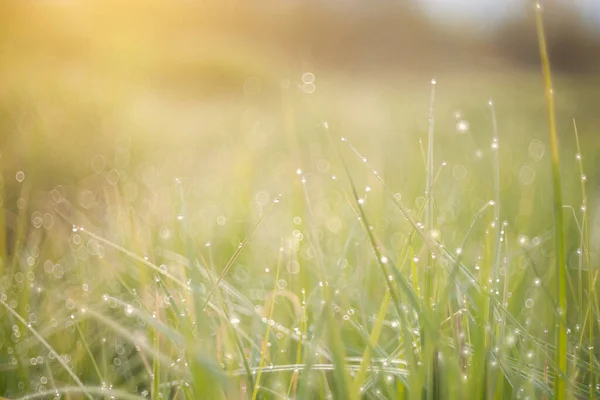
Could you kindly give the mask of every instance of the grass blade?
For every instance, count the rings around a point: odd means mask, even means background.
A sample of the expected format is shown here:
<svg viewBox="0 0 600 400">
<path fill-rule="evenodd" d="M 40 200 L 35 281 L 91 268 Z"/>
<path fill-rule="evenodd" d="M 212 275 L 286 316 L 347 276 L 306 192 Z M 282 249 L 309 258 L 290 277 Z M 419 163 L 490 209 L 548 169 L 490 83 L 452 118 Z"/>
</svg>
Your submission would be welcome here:
<svg viewBox="0 0 600 400">
<path fill-rule="evenodd" d="M 555 371 L 554 400 L 565 400 L 567 396 L 567 383 L 564 376 L 567 368 L 567 335 L 565 322 L 567 314 L 567 290 L 566 249 L 563 216 L 562 198 L 557 130 L 556 128 L 554 94 L 544 27 L 541 5 L 537 2 L 535 15 L 539 46 L 548 112 L 549 136 L 552 160 L 553 189 L 554 193 L 553 197 L 555 226 L 557 283 L 555 297 L 558 303 L 557 318 L 558 330 L 555 341 L 555 358 L 558 370 Z"/>
</svg>

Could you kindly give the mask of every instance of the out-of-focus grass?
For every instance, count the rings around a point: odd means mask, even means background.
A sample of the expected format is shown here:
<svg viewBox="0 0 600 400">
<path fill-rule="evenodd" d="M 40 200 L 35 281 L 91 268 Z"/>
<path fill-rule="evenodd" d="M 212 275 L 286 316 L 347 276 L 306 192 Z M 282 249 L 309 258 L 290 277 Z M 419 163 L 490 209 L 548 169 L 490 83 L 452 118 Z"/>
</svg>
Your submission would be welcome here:
<svg viewBox="0 0 600 400">
<path fill-rule="evenodd" d="M 6 397 L 123 398 L 423 398 L 551 398 L 555 376 L 554 337 L 558 330 L 550 164 L 544 90 L 539 74 L 505 67 L 489 70 L 453 67 L 438 73 L 432 125 L 428 74 L 409 69 L 379 76 L 351 74 L 311 65 L 288 66 L 285 58 L 223 38 L 190 33 L 169 41 L 148 26 L 133 23 L 127 36 L 128 14 L 80 18 L 76 13 L 58 13 L 64 20 L 34 15 L 25 13 L 40 24 L 30 30 L 17 23 L 3 27 L 0 105 L 2 196 L 0 247 L 0 394 Z M 593 249 L 596 181 L 597 77 L 555 77 L 557 126 L 560 137 L 565 214 L 567 302 L 566 339 L 567 370 L 562 372 L 570 398 L 598 396 L 598 348 L 597 249 Z M 427 204 L 427 167 L 432 159 L 432 203 Z M 497 123 L 497 145 L 489 105 L 492 96 Z M 64 26 L 86 20 L 75 36 Z M 434 127 L 435 140 L 428 158 L 428 129 Z M 577 118 L 580 144 L 576 145 L 571 119 Z"/>
</svg>

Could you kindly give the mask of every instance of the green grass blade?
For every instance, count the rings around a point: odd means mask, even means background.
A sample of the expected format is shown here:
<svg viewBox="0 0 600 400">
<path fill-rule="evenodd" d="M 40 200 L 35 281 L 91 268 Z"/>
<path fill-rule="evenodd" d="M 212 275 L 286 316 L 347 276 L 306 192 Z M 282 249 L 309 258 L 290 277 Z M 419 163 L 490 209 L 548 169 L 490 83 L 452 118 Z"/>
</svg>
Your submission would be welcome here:
<svg viewBox="0 0 600 400">
<path fill-rule="evenodd" d="M 567 383 L 564 375 L 567 370 L 567 335 L 565 322 L 567 315 L 567 290 L 566 249 L 563 216 L 558 137 L 556 128 L 554 94 L 544 27 L 541 5 L 536 3 L 536 23 L 542 68 L 548 112 L 549 134 L 552 162 L 552 169 L 554 196 L 553 195 L 555 226 L 557 283 L 556 290 L 556 298 L 558 303 L 557 318 L 558 329 L 555 341 L 555 357 L 558 370 L 555 372 L 554 393 L 554 400 L 565 400 L 567 396 Z"/>
</svg>

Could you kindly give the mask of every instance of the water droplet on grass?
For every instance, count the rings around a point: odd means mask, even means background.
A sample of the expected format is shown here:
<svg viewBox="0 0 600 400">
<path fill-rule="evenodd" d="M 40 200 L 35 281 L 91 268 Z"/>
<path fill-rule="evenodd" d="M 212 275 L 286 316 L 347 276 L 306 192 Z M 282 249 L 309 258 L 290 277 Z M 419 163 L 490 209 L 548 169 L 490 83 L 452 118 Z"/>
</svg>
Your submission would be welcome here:
<svg viewBox="0 0 600 400">
<path fill-rule="evenodd" d="M 527 246 L 529 242 L 529 238 L 525 235 L 519 235 L 518 238 L 518 243 L 522 246 Z"/>
<path fill-rule="evenodd" d="M 525 302 L 525 307 L 527 308 L 529 308 L 533 307 L 534 303 L 534 300 L 530 298 L 528 298 Z"/>
<path fill-rule="evenodd" d="M 469 131 L 469 126 L 470 126 L 468 122 L 464 120 L 461 120 L 457 122 L 456 127 L 457 132 L 461 134 L 465 133 Z"/>
</svg>

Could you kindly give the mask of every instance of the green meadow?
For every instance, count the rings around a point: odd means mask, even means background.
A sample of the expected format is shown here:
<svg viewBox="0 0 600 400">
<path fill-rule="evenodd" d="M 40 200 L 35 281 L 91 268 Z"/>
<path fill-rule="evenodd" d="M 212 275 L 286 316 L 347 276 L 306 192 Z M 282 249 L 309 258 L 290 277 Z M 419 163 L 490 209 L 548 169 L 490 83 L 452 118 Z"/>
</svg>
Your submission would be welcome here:
<svg viewBox="0 0 600 400">
<path fill-rule="evenodd" d="M 309 61 L 292 64 L 288 57 L 248 41 L 193 30 L 195 18 L 150 15 L 132 22 L 128 15 L 99 8 L 92 13 L 13 6 L 1 14 L 0 71 L 0 397 L 15 399 L 590 399 L 600 398 L 600 307 L 598 299 L 598 180 L 600 75 L 557 72 L 545 76 L 540 65 L 525 67 L 493 58 L 476 65 L 442 64 L 350 71 Z"/>
</svg>

